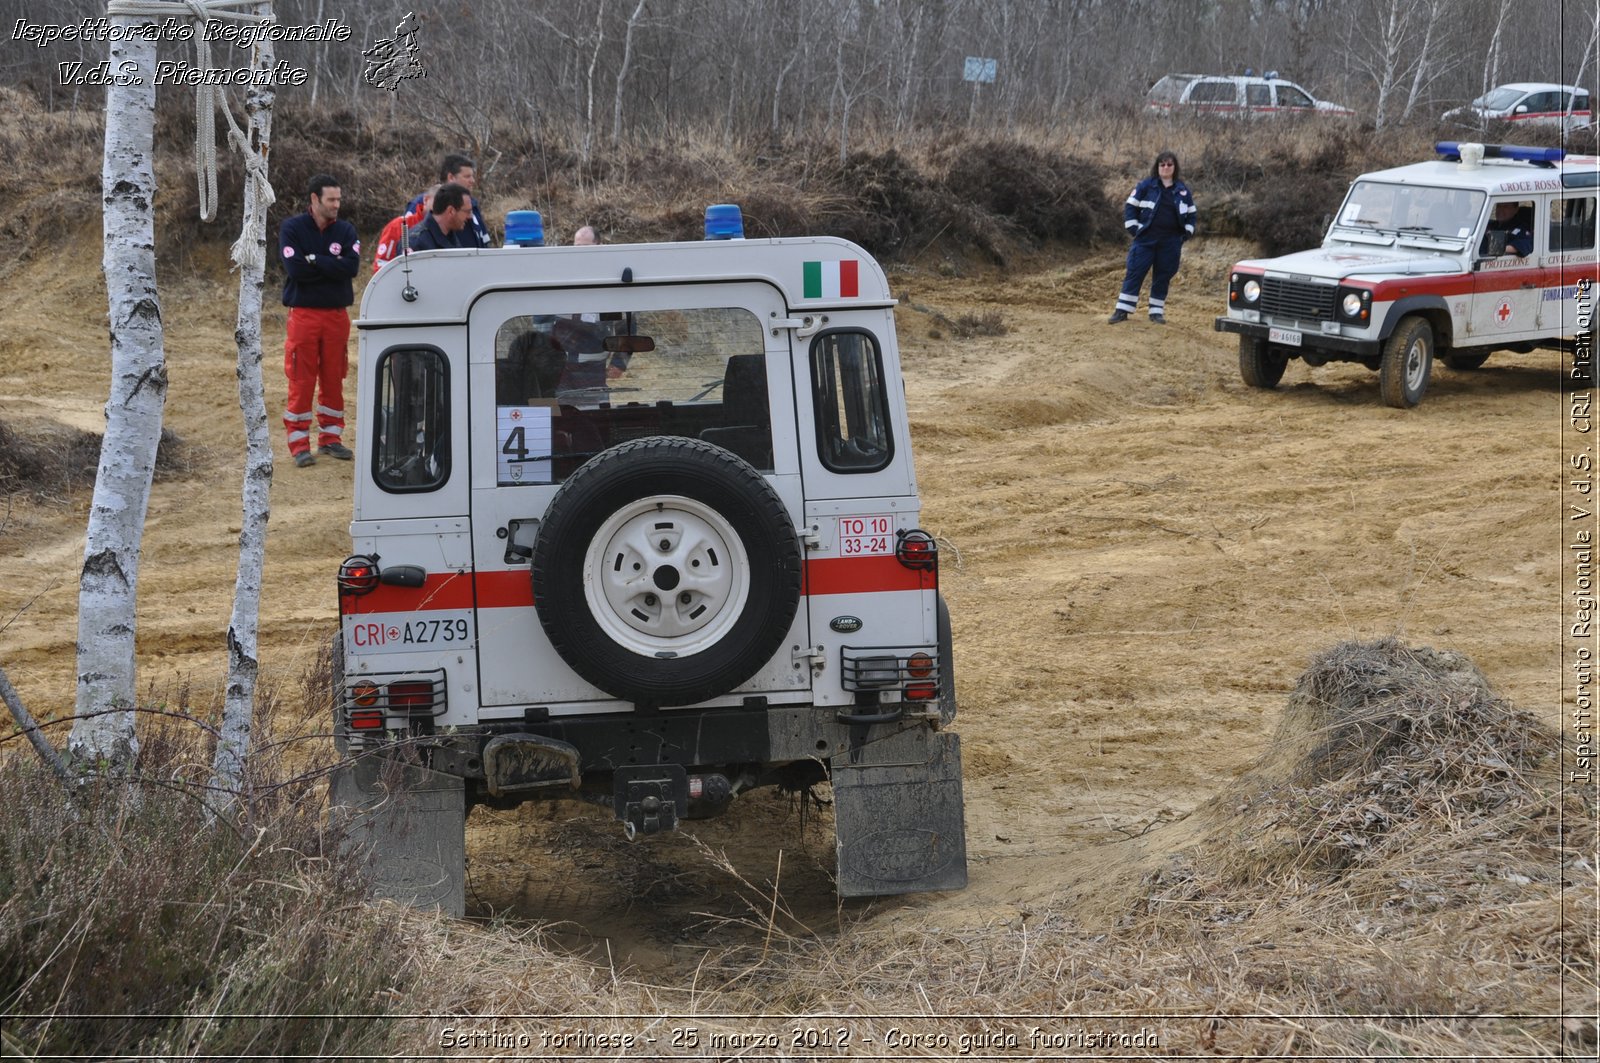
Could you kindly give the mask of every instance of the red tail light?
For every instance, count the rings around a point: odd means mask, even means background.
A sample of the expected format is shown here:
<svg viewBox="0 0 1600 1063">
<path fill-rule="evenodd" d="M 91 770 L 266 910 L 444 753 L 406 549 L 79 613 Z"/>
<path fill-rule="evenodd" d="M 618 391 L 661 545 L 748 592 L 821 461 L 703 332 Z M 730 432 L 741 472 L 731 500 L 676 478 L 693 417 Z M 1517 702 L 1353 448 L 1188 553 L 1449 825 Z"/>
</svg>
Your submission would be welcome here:
<svg viewBox="0 0 1600 1063">
<path fill-rule="evenodd" d="M 337 577 L 337 584 L 341 595 L 361 596 L 370 593 L 378 587 L 380 579 L 377 558 L 364 555 L 353 555 L 341 563 Z"/>
<path fill-rule="evenodd" d="M 895 555 L 898 561 L 907 568 L 925 571 L 937 571 L 938 551 L 937 544 L 929 533 L 920 529 L 912 529 L 898 533 Z"/>
<path fill-rule="evenodd" d="M 911 677 L 922 679 L 927 677 L 933 672 L 933 660 L 927 653 L 914 653 L 907 659 L 906 670 Z"/>
<path fill-rule="evenodd" d="M 905 688 L 904 696 L 907 701 L 928 701 L 937 699 L 937 689 L 935 683 L 919 683 L 910 685 Z"/>
<path fill-rule="evenodd" d="M 389 688 L 389 704 L 395 709 L 420 707 L 432 709 L 433 701 L 433 688 L 430 682 L 401 682 L 391 684 Z"/>
<path fill-rule="evenodd" d="M 349 713 L 349 725 L 352 730 L 381 730 L 385 724 L 385 713 L 379 709 L 354 710 Z"/>
</svg>

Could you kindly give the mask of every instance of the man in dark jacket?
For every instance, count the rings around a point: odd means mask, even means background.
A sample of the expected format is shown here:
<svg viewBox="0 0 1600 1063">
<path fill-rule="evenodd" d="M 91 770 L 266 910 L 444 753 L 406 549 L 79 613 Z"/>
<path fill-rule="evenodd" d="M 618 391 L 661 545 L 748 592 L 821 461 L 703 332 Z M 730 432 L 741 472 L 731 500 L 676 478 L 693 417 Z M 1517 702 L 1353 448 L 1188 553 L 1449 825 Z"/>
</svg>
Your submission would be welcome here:
<svg viewBox="0 0 1600 1063">
<path fill-rule="evenodd" d="M 354 226 L 338 218 L 342 193 L 336 178 L 322 173 L 310 179 L 308 212 L 285 219 L 280 230 L 280 254 L 287 274 L 281 302 L 289 308 L 286 331 L 285 362 L 288 390 L 284 420 L 289 450 L 299 468 L 315 463 L 309 435 L 315 414 L 319 453 L 349 461 L 353 454 L 342 442 L 344 423 L 343 381 L 348 368 L 349 306 L 354 302 L 353 281 L 360 268 L 360 245 Z M 313 402 L 320 386 L 321 403 Z"/>
<path fill-rule="evenodd" d="M 465 187 L 451 182 L 440 187 L 434 196 L 431 212 L 411 234 L 409 248 L 413 252 L 452 248 L 475 248 L 479 246 L 470 226 L 472 218 L 472 199 Z"/>
<path fill-rule="evenodd" d="M 470 243 L 463 236 L 461 246 L 492 247 L 494 242 L 481 216 L 476 188 L 476 163 L 470 156 L 457 153 L 445 155 L 440 167 L 438 187 L 450 183 L 458 184 L 465 188 L 472 199 L 468 232 L 475 242 Z M 414 213 L 422 203 L 423 196 L 417 196 L 409 203 L 404 214 Z"/>
</svg>

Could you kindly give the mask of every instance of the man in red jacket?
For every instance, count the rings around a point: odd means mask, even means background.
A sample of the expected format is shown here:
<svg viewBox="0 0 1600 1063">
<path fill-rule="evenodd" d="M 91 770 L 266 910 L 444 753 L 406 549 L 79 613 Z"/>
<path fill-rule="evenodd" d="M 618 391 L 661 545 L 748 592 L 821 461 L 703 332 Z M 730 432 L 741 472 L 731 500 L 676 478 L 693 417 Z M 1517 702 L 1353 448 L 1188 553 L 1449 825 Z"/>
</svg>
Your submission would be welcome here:
<svg viewBox="0 0 1600 1063">
<path fill-rule="evenodd" d="M 381 232 L 376 248 L 373 268 L 375 272 L 387 262 L 399 256 L 404 249 L 403 244 L 407 230 L 414 232 L 431 212 L 434 196 L 440 186 L 435 184 L 425 191 L 417 208 L 390 221 Z"/>
<path fill-rule="evenodd" d="M 360 245 L 354 226 L 338 218 L 342 192 L 336 179 L 323 173 L 310 179 L 308 212 L 285 219 L 280 231 L 280 254 L 287 274 L 282 300 L 288 308 L 284 366 L 289 385 L 284 420 L 289 450 L 299 468 L 315 463 L 310 441 L 313 414 L 317 422 L 319 452 L 345 461 L 354 454 L 342 442 L 344 423 L 343 379 L 348 369 L 349 307 L 354 302 L 353 281 L 360 268 Z M 321 404 L 314 404 L 314 395 L 320 386 Z"/>
</svg>

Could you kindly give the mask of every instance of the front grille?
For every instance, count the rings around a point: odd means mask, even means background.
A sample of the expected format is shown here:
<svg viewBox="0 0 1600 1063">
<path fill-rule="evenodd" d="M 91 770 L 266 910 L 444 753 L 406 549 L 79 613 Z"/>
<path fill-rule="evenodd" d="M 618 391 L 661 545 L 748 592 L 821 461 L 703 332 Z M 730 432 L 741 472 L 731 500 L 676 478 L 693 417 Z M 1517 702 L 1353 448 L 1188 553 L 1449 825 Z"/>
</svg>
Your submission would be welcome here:
<svg viewBox="0 0 1600 1063">
<path fill-rule="evenodd" d="M 1330 284 L 1318 284 L 1267 276 L 1262 278 L 1261 313 L 1301 320 L 1334 320 L 1338 287 Z"/>
</svg>

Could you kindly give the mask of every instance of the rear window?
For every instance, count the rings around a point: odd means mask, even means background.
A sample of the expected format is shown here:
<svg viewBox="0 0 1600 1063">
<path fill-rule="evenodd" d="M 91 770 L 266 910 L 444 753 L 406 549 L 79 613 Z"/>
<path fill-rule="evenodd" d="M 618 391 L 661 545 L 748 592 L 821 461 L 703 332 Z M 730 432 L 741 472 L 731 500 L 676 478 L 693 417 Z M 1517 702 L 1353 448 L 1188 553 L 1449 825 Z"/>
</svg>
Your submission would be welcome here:
<svg viewBox="0 0 1600 1063">
<path fill-rule="evenodd" d="M 592 456 L 616 444 L 644 436 L 673 435 L 705 440 L 727 448 L 762 471 L 773 471 L 772 440 L 763 329 L 755 314 L 743 308 L 697 308 L 680 310 L 514 316 L 503 323 L 496 336 L 495 393 L 497 427 L 497 483 L 502 486 L 560 483 Z"/>
</svg>

